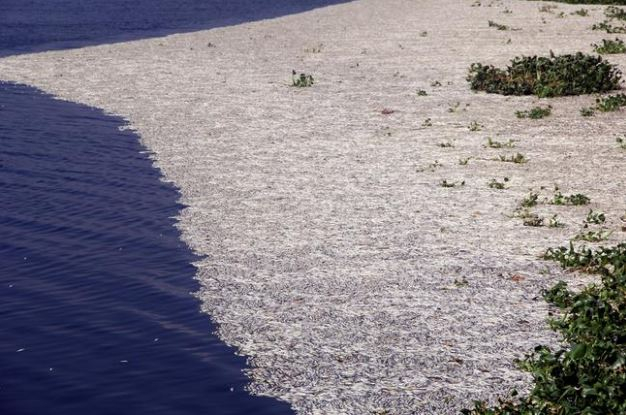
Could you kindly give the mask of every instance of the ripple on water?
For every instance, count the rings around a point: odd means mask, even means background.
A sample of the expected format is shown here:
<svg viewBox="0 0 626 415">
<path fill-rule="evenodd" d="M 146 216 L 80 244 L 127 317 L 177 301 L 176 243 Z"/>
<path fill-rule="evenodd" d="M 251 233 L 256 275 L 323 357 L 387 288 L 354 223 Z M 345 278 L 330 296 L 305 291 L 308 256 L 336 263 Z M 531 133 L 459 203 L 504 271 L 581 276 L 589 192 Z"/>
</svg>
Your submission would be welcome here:
<svg viewBox="0 0 626 415">
<path fill-rule="evenodd" d="M 288 405 L 267 398 L 251 397 L 245 391 L 244 358 L 237 357 L 212 334 L 214 329 L 207 316 L 199 313 L 199 304 L 189 293 L 195 291 L 193 255 L 181 241 L 172 218 L 181 208 L 176 189 L 163 182 L 132 131 L 119 131 L 124 121 L 85 106 L 57 100 L 31 87 L 0 82 L 0 414 L 256 414 L 291 414 Z"/>
</svg>

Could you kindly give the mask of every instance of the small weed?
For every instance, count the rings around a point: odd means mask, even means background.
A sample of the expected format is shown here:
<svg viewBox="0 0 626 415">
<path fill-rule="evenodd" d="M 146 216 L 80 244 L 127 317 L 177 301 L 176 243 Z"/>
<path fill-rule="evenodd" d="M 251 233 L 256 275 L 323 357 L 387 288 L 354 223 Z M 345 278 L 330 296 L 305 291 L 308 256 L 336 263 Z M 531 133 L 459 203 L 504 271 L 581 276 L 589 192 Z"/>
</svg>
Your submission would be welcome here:
<svg viewBox="0 0 626 415">
<path fill-rule="evenodd" d="M 487 147 L 496 149 L 505 148 L 514 148 L 515 146 L 515 142 L 511 139 L 507 142 L 503 142 L 495 141 L 490 137 L 488 137 L 487 142 L 488 143 L 484 146 Z"/>
<path fill-rule="evenodd" d="M 549 219 L 548 227 L 553 228 L 557 228 L 566 227 L 564 226 L 566 225 L 559 221 L 558 216 L 559 215 L 555 214 Z"/>
<path fill-rule="evenodd" d="M 583 17 L 588 16 L 589 12 L 587 9 L 582 8 L 582 9 L 577 10 L 569 14 L 573 15 L 577 15 Z"/>
<path fill-rule="evenodd" d="M 445 179 L 444 179 L 440 182 L 440 186 L 446 188 L 453 188 L 459 186 L 463 186 L 465 185 L 465 181 L 461 181 L 460 183 L 454 182 L 449 182 Z"/>
<path fill-rule="evenodd" d="M 551 113 L 552 108 L 549 104 L 547 107 L 542 107 L 538 106 L 531 109 L 532 110 L 520 111 L 515 111 L 517 118 L 521 118 L 540 119 L 549 116 Z"/>
<path fill-rule="evenodd" d="M 450 104 L 450 108 L 449 106 L 448 111 L 450 113 L 452 113 L 456 112 L 459 108 L 461 104 L 461 103 L 457 101 L 456 103 Z"/>
<path fill-rule="evenodd" d="M 574 240 L 581 240 L 589 242 L 598 242 L 603 241 L 609 238 L 612 233 L 611 231 L 607 231 L 602 229 L 596 231 L 590 230 L 591 231 L 582 232 L 575 237 Z"/>
<path fill-rule="evenodd" d="M 585 117 L 589 117 L 594 115 L 595 113 L 595 109 L 591 107 L 585 107 L 580 110 L 580 114 Z"/>
<path fill-rule="evenodd" d="M 548 203 L 555 205 L 571 205 L 575 206 L 586 205 L 590 203 L 590 198 L 583 194 L 578 193 L 566 196 L 559 191 L 554 194 L 553 200 Z"/>
<path fill-rule="evenodd" d="M 427 96 L 428 94 L 425 90 L 421 89 L 418 89 L 416 93 L 417 93 L 417 96 Z"/>
<path fill-rule="evenodd" d="M 524 155 L 520 153 L 516 153 L 515 155 L 505 156 L 507 155 L 500 155 L 498 159 L 497 158 L 498 161 L 515 163 L 518 164 L 523 164 L 528 162 L 528 160 Z"/>
<path fill-rule="evenodd" d="M 454 281 L 454 285 L 459 288 L 468 286 L 469 284 L 468 280 L 464 277 L 459 278 L 461 279 L 455 279 Z"/>
<path fill-rule="evenodd" d="M 610 19 L 625 20 L 626 20 L 626 10 L 613 6 L 608 6 L 605 10 L 604 12 L 606 17 Z"/>
<path fill-rule="evenodd" d="M 554 10 L 558 9 L 558 6 L 554 5 L 544 5 L 539 8 L 539 12 L 546 13 L 553 13 L 554 11 Z"/>
<path fill-rule="evenodd" d="M 510 27 L 506 25 L 500 24 L 490 20 L 488 22 L 488 26 L 490 27 L 494 27 L 498 30 L 504 31 L 509 30 L 510 30 Z"/>
<path fill-rule="evenodd" d="M 624 150 L 626 150 L 626 141 L 625 139 L 621 137 L 617 137 L 616 140 L 616 141 L 621 149 Z"/>
<path fill-rule="evenodd" d="M 440 81 L 436 80 L 432 82 L 431 83 L 431 87 L 441 87 L 442 85 Z"/>
<path fill-rule="evenodd" d="M 626 26 L 615 26 L 610 23 L 606 20 L 605 21 L 598 23 L 597 23 L 592 26 L 592 30 L 603 30 L 607 33 L 612 34 L 622 34 L 626 33 Z"/>
<path fill-rule="evenodd" d="M 538 203 L 539 194 L 531 191 L 528 196 L 523 199 L 520 203 L 520 207 L 528 208 L 536 206 Z"/>
<path fill-rule="evenodd" d="M 423 31 L 420 33 L 420 37 L 427 37 L 428 33 L 427 31 Z"/>
<path fill-rule="evenodd" d="M 431 118 L 427 118 L 427 119 L 423 121 L 422 126 L 425 127 L 429 127 L 433 125 L 432 122 Z"/>
<path fill-rule="evenodd" d="M 483 125 L 475 121 L 472 121 L 469 125 L 468 127 L 469 131 L 476 132 L 476 131 L 480 131 L 483 127 Z"/>
<path fill-rule="evenodd" d="M 610 95 L 606 97 L 596 99 L 596 107 L 599 111 L 606 112 L 618 111 L 621 107 L 626 106 L 626 94 L 622 94 Z"/>
<path fill-rule="evenodd" d="M 314 82 L 314 78 L 310 75 L 309 75 L 302 73 L 298 76 L 295 70 L 293 70 L 292 73 L 292 86 L 297 87 L 310 87 L 312 86 Z"/>
<path fill-rule="evenodd" d="M 606 221 L 606 217 L 604 213 L 602 212 L 594 212 L 593 209 L 590 209 L 585 220 L 586 225 L 587 224 L 602 224 Z"/>
<path fill-rule="evenodd" d="M 450 142 L 441 142 L 443 143 L 439 143 L 438 146 L 444 148 L 452 148 L 455 146 Z"/>
<path fill-rule="evenodd" d="M 471 64 L 467 78 L 472 90 L 505 95 L 535 95 L 539 97 L 549 97 L 586 94 L 610 91 L 620 87 L 621 71 L 615 66 L 606 62 L 599 56 L 587 55 L 580 53 L 546 57 L 518 57 L 512 60 L 510 65 L 503 69 L 477 63 Z"/>
<path fill-rule="evenodd" d="M 503 190 L 506 189 L 505 183 L 509 182 L 509 178 L 505 176 L 502 182 L 497 181 L 496 179 L 492 179 L 488 184 L 489 187 L 493 189 Z"/>
<path fill-rule="evenodd" d="M 601 54 L 617 54 L 626 53 L 626 46 L 621 39 L 616 38 L 615 40 L 603 39 L 601 45 L 595 44 L 591 44 L 595 52 Z"/>
<path fill-rule="evenodd" d="M 471 159 L 471 157 L 466 157 L 468 158 L 463 158 L 459 159 L 459 165 L 468 165 L 468 164 Z"/>
</svg>

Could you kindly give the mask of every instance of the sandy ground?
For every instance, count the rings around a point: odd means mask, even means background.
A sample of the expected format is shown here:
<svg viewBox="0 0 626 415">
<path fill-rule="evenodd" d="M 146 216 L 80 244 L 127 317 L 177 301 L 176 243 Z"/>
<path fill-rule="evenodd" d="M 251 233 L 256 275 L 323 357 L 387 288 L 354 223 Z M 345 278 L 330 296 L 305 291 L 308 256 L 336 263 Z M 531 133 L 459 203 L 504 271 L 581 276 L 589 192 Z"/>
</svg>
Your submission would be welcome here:
<svg viewBox="0 0 626 415">
<path fill-rule="evenodd" d="M 250 357 L 251 391 L 289 401 L 300 414 L 446 414 L 470 405 L 472 399 L 490 399 L 515 387 L 526 388 L 528 380 L 511 362 L 539 343 L 556 341 L 544 322 L 548 312 L 539 291 L 559 279 L 584 282 L 584 277 L 565 273 L 537 257 L 548 247 L 565 244 L 579 232 L 589 207 L 541 205 L 534 210 L 547 218 L 557 213 L 566 228 L 526 227 L 512 213 L 532 187 L 547 199 L 556 183 L 564 194 L 582 192 L 592 198 L 592 208 L 607 212 L 607 228 L 615 230 L 608 243 L 626 239 L 619 218 L 626 210 L 626 151 L 617 148 L 616 135 L 626 133 L 624 111 L 582 118 L 578 110 L 595 102 L 592 96 L 552 99 L 553 115 L 543 120 L 517 119 L 514 113 L 537 104 L 534 97 L 509 97 L 471 93 L 465 78 L 469 64 L 478 61 L 502 65 L 515 55 L 591 51 L 590 43 L 615 36 L 589 30 L 592 23 L 602 20 L 602 8 L 591 6 L 588 18 L 568 14 L 579 7 L 559 5 L 555 13 L 539 12 L 540 3 L 510 0 L 474 7 L 471 0 L 363 0 L 272 20 L 141 41 L 7 58 L 0 61 L 0 79 L 30 84 L 68 100 L 85 103 L 125 117 L 139 133 L 166 178 L 180 187 L 185 208 L 179 220 L 185 241 L 205 258 L 197 264 L 203 308 L 220 326 L 220 337 Z M 290 87 L 291 69 L 313 74 L 316 82 L 312 88 Z M 501 154 L 523 153 L 530 161 L 524 165 L 492 160 Z M 516 148 L 486 149 L 487 136 L 503 142 L 514 140 Z M 490 189 L 487 182 L 510 177 L 506 190 Z M 521 30 L 503 32 L 487 25 L 489 19 Z M 439 186 L 443 180 L 466 184 L 451 189 Z M 624 55 L 608 58 L 626 68 Z M 472 120 L 482 125 L 481 131 L 469 131 Z M 425 89 L 429 96 L 417 96 L 417 89 Z M 458 160 L 472 157 L 465 166 Z"/>
</svg>

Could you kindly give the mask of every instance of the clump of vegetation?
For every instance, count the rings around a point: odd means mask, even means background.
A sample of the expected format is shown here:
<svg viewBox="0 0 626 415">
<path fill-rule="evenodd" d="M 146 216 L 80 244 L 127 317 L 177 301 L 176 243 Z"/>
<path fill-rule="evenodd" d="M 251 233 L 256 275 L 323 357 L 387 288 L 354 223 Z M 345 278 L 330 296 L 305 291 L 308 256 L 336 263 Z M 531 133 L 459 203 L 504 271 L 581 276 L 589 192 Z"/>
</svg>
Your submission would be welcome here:
<svg viewBox="0 0 626 415">
<path fill-rule="evenodd" d="M 446 188 L 451 188 L 459 186 L 463 186 L 465 185 L 465 181 L 461 181 L 460 183 L 454 182 L 450 182 L 445 179 L 444 179 L 440 182 L 440 186 Z"/>
<path fill-rule="evenodd" d="M 586 205 L 590 203 L 590 198 L 583 194 L 578 193 L 566 196 L 559 191 L 557 191 L 554 196 L 553 200 L 549 203 L 556 205 L 571 205 L 575 206 Z"/>
<path fill-rule="evenodd" d="M 592 210 L 594 209 L 590 209 L 585 220 L 585 224 L 602 224 L 606 221 L 606 217 L 604 213 L 602 212 L 597 212 Z"/>
<path fill-rule="evenodd" d="M 551 113 L 552 108 L 549 104 L 547 107 L 542 107 L 538 106 L 533 108 L 530 110 L 520 111 L 516 111 L 517 118 L 521 118 L 540 119 L 549 116 Z"/>
<path fill-rule="evenodd" d="M 544 299 L 560 310 L 557 316 L 550 321 L 551 328 L 562 335 L 564 345 L 553 350 L 546 346 L 538 346 L 521 360 L 516 362 L 521 369 L 531 374 L 534 380 L 534 386 L 527 396 L 520 397 L 515 391 L 492 407 L 482 401 L 474 401 L 474 408 L 461 411 L 466 415 L 607 415 L 626 414 L 626 242 L 613 247 L 593 250 L 586 248 L 576 250 L 573 246 L 548 249 L 543 258 L 558 261 L 565 268 L 581 269 L 600 274 L 601 282 L 587 287 L 578 293 L 569 290 L 567 284 L 562 281 L 543 293 Z"/>
<path fill-rule="evenodd" d="M 622 94 L 610 95 L 606 97 L 596 99 L 596 107 L 599 111 L 606 112 L 618 111 L 621 107 L 626 106 L 626 94 Z"/>
<path fill-rule="evenodd" d="M 295 87 L 310 87 L 314 84 L 314 79 L 312 75 L 308 75 L 300 72 L 299 77 L 294 69 L 292 72 L 292 85 Z"/>
<path fill-rule="evenodd" d="M 540 227 L 544 226 L 544 219 L 540 217 L 536 214 L 534 213 L 526 212 L 523 217 L 523 224 L 524 226 L 535 227 Z"/>
<path fill-rule="evenodd" d="M 510 182 L 508 177 L 504 177 L 503 181 L 501 182 L 497 181 L 496 179 L 492 179 L 488 184 L 489 187 L 493 189 L 503 190 L 506 189 L 506 183 Z"/>
<path fill-rule="evenodd" d="M 421 89 L 418 89 L 416 93 L 417 93 L 417 96 L 427 96 L 428 94 L 425 90 Z"/>
<path fill-rule="evenodd" d="M 527 197 L 526 197 L 520 202 L 520 206 L 526 208 L 533 207 L 537 205 L 538 203 L 539 194 L 531 191 Z"/>
<path fill-rule="evenodd" d="M 459 165 L 467 165 L 471 159 L 471 157 L 467 157 L 465 158 L 460 158 L 459 161 Z"/>
<path fill-rule="evenodd" d="M 625 139 L 621 137 L 617 137 L 616 140 L 616 141 L 621 149 L 624 150 L 626 150 L 626 141 Z"/>
<path fill-rule="evenodd" d="M 432 122 L 431 118 L 428 118 L 424 120 L 422 124 L 423 127 L 429 127 L 433 125 Z"/>
<path fill-rule="evenodd" d="M 588 16 L 589 12 L 587 9 L 582 8 L 580 9 L 575 11 L 569 14 L 573 15 L 577 15 L 583 17 Z"/>
<path fill-rule="evenodd" d="M 498 159 L 497 160 L 504 162 L 509 162 L 519 164 L 523 164 L 528 162 L 528 160 L 524 155 L 520 153 L 516 153 L 515 155 L 505 156 L 507 155 L 500 155 Z"/>
<path fill-rule="evenodd" d="M 626 20 L 626 10 L 614 6 L 610 6 L 605 9 L 604 13 L 607 18 L 612 19 L 622 20 Z M 621 3 L 613 3 L 616 4 L 626 4 L 626 2 L 622 1 Z"/>
<path fill-rule="evenodd" d="M 565 227 L 565 224 L 559 221 L 558 216 L 559 215 L 555 214 L 550 218 L 548 226 L 551 228 L 558 228 Z"/>
<path fill-rule="evenodd" d="M 585 107 L 580 110 L 581 115 L 585 117 L 589 117 L 594 115 L 595 113 L 595 112 L 594 108 L 590 107 Z"/>
<path fill-rule="evenodd" d="M 590 242 L 599 242 L 607 239 L 613 232 L 602 229 L 597 230 L 591 230 L 584 232 L 582 232 L 575 237 L 574 240 L 582 240 Z"/>
<path fill-rule="evenodd" d="M 509 30 L 510 30 L 510 27 L 506 25 L 500 24 L 496 22 L 489 20 L 488 22 L 488 26 L 490 27 L 494 27 L 498 30 L 504 31 Z"/>
<path fill-rule="evenodd" d="M 438 144 L 439 147 L 446 148 L 451 148 L 455 146 L 450 142 L 442 142 Z"/>
<path fill-rule="evenodd" d="M 493 140 L 491 137 L 488 137 L 486 147 L 498 149 L 501 148 L 511 148 L 515 147 L 515 141 L 511 140 L 510 138 L 508 142 L 502 142 Z"/>
<path fill-rule="evenodd" d="M 611 40 L 603 39 L 601 45 L 595 44 L 591 44 L 596 53 L 603 54 L 617 54 L 626 53 L 626 45 L 621 39 L 617 38 L 615 40 Z"/>
<path fill-rule="evenodd" d="M 546 57 L 516 57 L 506 69 L 502 69 L 479 63 L 472 64 L 467 78 L 473 90 L 506 95 L 535 95 L 539 97 L 548 97 L 597 93 L 619 89 L 621 71 L 598 56 L 585 55 L 580 53 Z"/>
<path fill-rule="evenodd" d="M 483 125 L 475 121 L 472 121 L 469 125 L 468 127 L 469 131 L 476 132 L 474 131 L 479 131 L 482 129 Z"/>
</svg>

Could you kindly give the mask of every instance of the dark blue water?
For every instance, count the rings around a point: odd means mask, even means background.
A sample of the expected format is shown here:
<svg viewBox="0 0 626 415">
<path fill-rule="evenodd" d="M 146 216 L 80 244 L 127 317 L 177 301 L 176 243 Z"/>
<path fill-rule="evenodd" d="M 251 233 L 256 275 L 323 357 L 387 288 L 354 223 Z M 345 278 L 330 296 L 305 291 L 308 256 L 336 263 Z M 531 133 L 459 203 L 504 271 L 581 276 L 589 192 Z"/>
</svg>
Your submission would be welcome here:
<svg viewBox="0 0 626 415">
<path fill-rule="evenodd" d="M 287 405 L 267 398 L 251 397 L 244 390 L 246 380 L 241 371 L 246 363 L 216 339 L 208 316 L 199 313 L 199 304 L 189 293 L 196 290 L 192 253 L 181 241 L 172 218 L 179 210 L 177 189 L 162 182 L 133 132 L 119 130 L 122 120 L 84 106 L 56 100 L 29 87 L 0 82 L 0 414 L 291 414 Z"/>
<path fill-rule="evenodd" d="M 57 100 L 28 86 L 2 83 L 0 73 L 0 415 L 163 415 L 284 415 L 292 413 L 287 404 L 268 398 L 252 397 L 245 392 L 245 359 L 236 356 L 213 335 L 215 329 L 190 292 L 197 291 L 193 256 L 181 240 L 172 218 L 180 212 L 177 190 L 161 181 L 135 134 L 118 129 L 125 123 L 96 109 Z M 20 53 L 136 39 L 267 18 L 346 1 L 335 0 L 0 0 L 0 57 Z"/>
<path fill-rule="evenodd" d="M 79 45 L 105 43 L 135 39 L 209 28 L 274 17 L 300 12 L 323 6 L 346 2 L 351 0 L 0 0 L 0 56 L 33 50 L 67 48 Z"/>
</svg>

